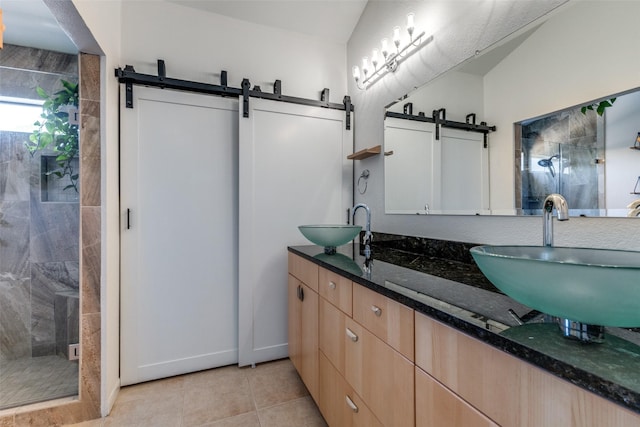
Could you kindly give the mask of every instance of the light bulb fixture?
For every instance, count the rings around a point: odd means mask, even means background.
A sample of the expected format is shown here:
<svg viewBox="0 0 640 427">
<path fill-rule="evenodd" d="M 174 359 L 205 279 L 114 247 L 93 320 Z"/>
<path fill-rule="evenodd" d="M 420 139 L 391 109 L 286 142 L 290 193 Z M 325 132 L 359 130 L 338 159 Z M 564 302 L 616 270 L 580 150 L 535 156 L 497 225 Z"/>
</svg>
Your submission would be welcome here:
<svg viewBox="0 0 640 427">
<path fill-rule="evenodd" d="M 410 37 L 410 40 L 413 40 L 413 34 L 415 27 L 414 22 L 414 18 L 415 14 L 412 12 L 407 15 L 407 31 Z"/>
<path fill-rule="evenodd" d="M 371 58 L 371 62 L 373 66 L 373 70 L 375 71 L 379 62 L 378 55 L 378 49 L 373 49 Z"/>
<path fill-rule="evenodd" d="M 399 51 L 400 42 L 401 42 L 400 28 L 399 26 L 395 26 L 393 32 L 393 41 L 397 51 Z"/>
<path fill-rule="evenodd" d="M 433 36 L 426 37 L 425 32 L 421 32 L 414 37 L 415 29 L 415 14 L 412 12 L 407 15 L 407 26 L 406 30 L 409 35 L 409 42 L 404 46 L 402 46 L 402 34 L 399 26 L 394 27 L 392 35 L 392 40 L 396 49 L 395 53 L 389 51 L 389 39 L 384 37 L 381 41 L 381 49 L 372 49 L 371 62 L 372 67 L 370 67 L 368 57 L 362 58 L 362 71 L 363 75 L 361 77 L 359 66 L 353 66 L 353 76 L 358 88 L 363 90 L 368 88 L 380 79 L 390 72 L 395 72 L 399 65 L 401 63 L 418 51 L 423 47 L 433 41 Z M 384 62 L 380 63 L 379 53 L 381 52 Z"/>
<path fill-rule="evenodd" d="M 389 53 L 388 40 L 387 38 L 383 38 L 381 41 L 381 52 L 385 60 L 385 62 L 387 58 Z"/>
</svg>

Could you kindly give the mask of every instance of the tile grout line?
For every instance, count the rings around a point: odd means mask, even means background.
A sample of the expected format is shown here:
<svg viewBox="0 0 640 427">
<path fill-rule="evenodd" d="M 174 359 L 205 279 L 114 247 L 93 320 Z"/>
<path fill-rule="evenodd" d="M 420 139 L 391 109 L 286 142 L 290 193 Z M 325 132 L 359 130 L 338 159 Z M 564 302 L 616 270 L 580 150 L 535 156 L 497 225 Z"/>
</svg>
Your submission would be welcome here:
<svg viewBox="0 0 640 427">
<path fill-rule="evenodd" d="M 250 379 L 250 374 L 247 372 L 251 372 L 252 371 L 248 371 L 245 373 L 245 377 L 248 382 L 252 402 L 256 413 L 256 417 L 258 421 L 258 427 L 262 427 L 262 423 L 260 418 L 260 414 L 258 408 L 258 407 L 255 396 L 254 389 L 253 385 Z M 257 367 L 251 367 L 249 369 L 257 370 Z"/>
</svg>

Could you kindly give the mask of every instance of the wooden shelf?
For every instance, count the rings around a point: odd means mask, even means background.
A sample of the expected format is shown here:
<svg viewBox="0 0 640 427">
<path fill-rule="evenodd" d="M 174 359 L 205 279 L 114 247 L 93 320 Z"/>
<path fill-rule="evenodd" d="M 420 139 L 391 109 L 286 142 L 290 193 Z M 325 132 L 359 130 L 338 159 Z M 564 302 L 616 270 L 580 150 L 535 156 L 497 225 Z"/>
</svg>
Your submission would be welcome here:
<svg viewBox="0 0 640 427">
<path fill-rule="evenodd" d="M 365 159 L 372 156 L 380 154 L 382 149 L 381 145 L 377 145 L 377 146 L 361 150 L 348 156 L 347 155 L 347 159 L 352 160 L 360 160 Z"/>
</svg>

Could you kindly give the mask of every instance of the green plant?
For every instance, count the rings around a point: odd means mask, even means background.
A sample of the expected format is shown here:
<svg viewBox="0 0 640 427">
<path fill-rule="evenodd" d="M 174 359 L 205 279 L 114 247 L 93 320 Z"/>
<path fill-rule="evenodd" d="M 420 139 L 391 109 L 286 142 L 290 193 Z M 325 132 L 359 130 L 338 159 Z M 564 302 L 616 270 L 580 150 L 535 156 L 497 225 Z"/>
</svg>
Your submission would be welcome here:
<svg viewBox="0 0 640 427">
<path fill-rule="evenodd" d="M 32 156 L 38 151 L 51 150 L 55 156 L 59 168 L 48 172 L 47 175 L 53 175 L 60 179 L 69 176 L 70 183 L 63 190 L 73 189 L 78 193 L 78 172 L 74 170 L 73 160 L 79 153 L 79 131 L 77 121 L 69 122 L 69 110 L 71 106 L 77 112 L 79 98 L 78 93 L 78 85 L 61 79 L 63 89 L 51 95 L 39 86 L 36 90 L 39 96 L 44 99 L 42 110 L 41 119 L 34 123 L 35 129 L 25 144 Z"/>
<path fill-rule="evenodd" d="M 595 111 L 599 116 L 603 115 L 606 108 L 611 107 L 616 100 L 616 98 L 612 98 L 608 100 L 599 101 L 601 102 L 594 103 L 581 107 L 581 111 L 584 115 L 588 110 Z"/>
</svg>

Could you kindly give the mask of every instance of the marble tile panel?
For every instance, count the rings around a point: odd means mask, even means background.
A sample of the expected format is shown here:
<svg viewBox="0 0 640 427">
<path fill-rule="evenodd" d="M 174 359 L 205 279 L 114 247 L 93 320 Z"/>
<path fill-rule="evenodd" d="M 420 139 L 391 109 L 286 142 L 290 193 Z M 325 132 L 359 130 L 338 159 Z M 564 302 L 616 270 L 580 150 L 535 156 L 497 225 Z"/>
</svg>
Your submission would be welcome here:
<svg viewBox="0 0 640 427">
<path fill-rule="evenodd" d="M 30 228 L 31 262 L 71 261 L 70 260 L 79 260 L 79 203 L 43 203 L 32 193 Z"/>
<path fill-rule="evenodd" d="M 92 314 L 83 314 L 81 318 L 82 331 L 81 334 L 81 346 L 80 383 L 80 399 L 88 416 L 83 420 L 98 418 L 100 416 L 101 364 L 101 317 L 99 312 Z"/>
<path fill-rule="evenodd" d="M 0 50 L 0 64 L 4 67 L 8 67 L 16 69 L 39 71 L 49 73 L 78 76 L 78 61 L 76 55 L 51 51 L 42 49 L 27 47 L 9 44 L 5 44 L 2 50 Z"/>
<path fill-rule="evenodd" d="M 0 273 L 11 273 L 14 278 L 24 278 L 30 276 L 29 269 L 29 248 L 30 220 L 29 216 L 30 208 L 29 202 L 22 202 L 0 201 Z"/>
<path fill-rule="evenodd" d="M 15 427 L 57 427 L 91 419 L 97 417 L 91 417 L 82 402 L 78 401 L 33 410 L 27 407 L 25 412 L 18 411 L 15 416 Z"/>
<path fill-rule="evenodd" d="M 296 400 L 267 408 L 258 411 L 259 418 L 261 427 L 326 427 L 327 425 L 310 396 L 307 396 Z"/>
<path fill-rule="evenodd" d="M 55 312 L 54 303 L 56 293 L 72 290 L 78 292 L 79 280 L 78 262 L 65 262 L 31 263 L 32 272 L 31 285 L 31 320 L 32 354 L 38 356 L 55 354 L 56 348 L 55 321 Z"/>
<path fill-rule="evenodd" d="M 11 274 L 0 272 L 0 361 L 7 360 L 11 360 L 31 356 L 31 335 L 30 278 L 15 279 Z"/>
<path fill-rule="evenodd" d="M 6 416 L 0 416 L 0 427 L 13 427 L 15 426 L 14 419 L 14 415 L 8 415 Z"/>
<path fill-rule="evenodd" d="M 30 168 L 31 157 L 25 146 L 29 134 L 25 133 L 0 131 L 0 200 L 9 201 L 25 201 L 29 200 L 29 190 Z"/>
<path fill-rule="evenodd" d="M 83 206 L 99 206 L 101 201 L 100 196 L 101 185 L 100 162 L 100 121 L 99 117 L 92 117 L 81 113 L 80 141 L 81 163 L 80 169 L 82 186 L 81 189 L 81 202 Z"/>
<path fill-rule="evenodd" d="M 101 269 L 101 207 L 81 207 L 82 223 L 82 302 L 82 312 L 85 314 L 100 312 L 100 291 Z"/>
<path fill-rule="evenodd" d="M 585 114 L 582 113 L 578 107 L 569 112 L 569 133 L 568 138 L 580 138 L 586 136 L 591 136 L 595 139 L 597 132 L 598 115 L 592 111 Z"/>
<path fill-rule="evenodd" d="M 54 93 L 62 88 L 60 80 L 62 79 L 73 82 L 77 81 L 77 77 L 69 75 L 43 74 L 39 72 L 34 72 L 4 68 L 0 64 L 0 92 L 4 96 L 37 100 L 43 99 L 37 94 L 36 87 L 42 87 L 48 93 Z"/>
<path fill-rule="evenodd" d="M 79 54 L 79 71 L 81 83 L 80 92 L 80 96 L 82 99 L 98 101 L 100 100 L 100 87 L 99 83 L 100 79 L 100 57 L 95 55 L 85 54 Z"/>
<path fill-rule="evenodd" d="M 256 406 L 259 409 L 274 405 L 306 396 L 309 394 L 293 365 L 288 358 L 282 360 L 259 365 L 254 369 L 248 370 L 247 374 Z"/>
</svg>

